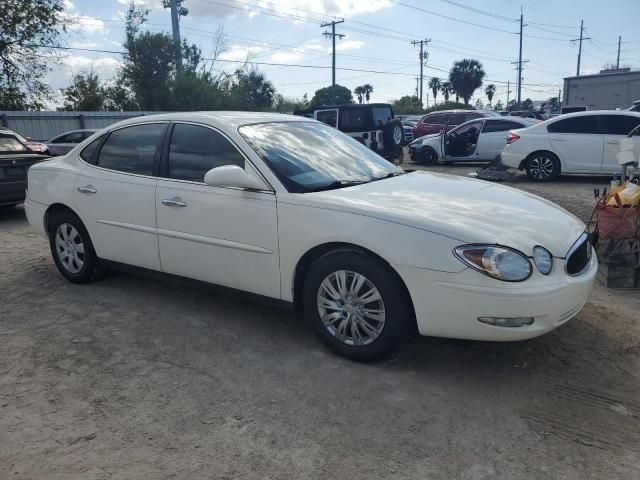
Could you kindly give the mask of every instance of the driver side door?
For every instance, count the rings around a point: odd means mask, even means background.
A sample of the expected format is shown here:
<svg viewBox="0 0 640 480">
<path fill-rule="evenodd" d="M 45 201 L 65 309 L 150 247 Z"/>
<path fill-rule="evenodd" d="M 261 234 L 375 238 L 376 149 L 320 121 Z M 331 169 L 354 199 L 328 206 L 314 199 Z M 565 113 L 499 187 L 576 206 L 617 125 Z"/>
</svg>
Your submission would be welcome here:
<svg viewBox="0 0 640 480">
<path fill-rule="evenodd" d="M 156 197 L 159 248 L 162 271 L 169 273 L 276 298 L 280 298 L 280 284 L 276 200 L 275 194 L 246 157 L 226 135 L 209 126 L 187 123 L 176 123 L 171 126 L 163 148 Z M 236 165 L 264 182 L 265 190 L 251 190 L 229 187 L 213 187 L 204 183 L 204 175 L 208 170 L 224 165 Z"/>
<path fill-rule="evenodd" d="M 455 129 L 447 134 L 444 145 L 445 151 L 445 160 L 449 159 L 462 160 L 468 159 L 469 160 L 475 159 L 475 154 L 478 140 L 482 126 L 482 121 L 474 121 Z"/>
</svg>

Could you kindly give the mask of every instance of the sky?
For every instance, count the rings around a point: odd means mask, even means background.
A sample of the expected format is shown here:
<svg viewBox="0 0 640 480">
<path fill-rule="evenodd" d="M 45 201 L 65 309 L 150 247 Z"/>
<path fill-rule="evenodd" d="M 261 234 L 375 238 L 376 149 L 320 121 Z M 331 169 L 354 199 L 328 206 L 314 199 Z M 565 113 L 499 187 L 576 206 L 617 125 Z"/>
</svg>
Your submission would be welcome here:
<svg viewBox="0 0 640 480">
<path fill-rule="evenodd" d="M 515 98 L 517 73 L 513 64 L 518 58 L 521 8 L 524 17 L 523 62 L 522 99 L 545 100 L 558 94 L 563 78 L 576 74 L 578 42 L 571 41 L 580 37 L 580 21 L 584 20 L 584 38 L 580 74 L 597 73 L 604 65 L 616 61 L 618 36 L 622 36 L 620 65 L 640 70 L 640 0 L 444 0 L 184 0 L 183 4 L 190 12 L 180 20 L 181 36 L 200 47 L 204 58 L 212 57 L 214 32 L 221 25 L 227 37 L 227 49 L 212 68 L 231 72 L 248 58 L 272 81 L 278 92 L 286 97 L 312 96 L 317 89 L 331 84 L 331 40 L 322 36 L 327 29 L 321 23 L 345 19 L 335 29 L 345 37 L 336 40 L 336 82 L 352 89 L 367 82 L 375 88 L 370 101 L 385 102 L 415 93 L 419 69 L 418 48 L 410 41 L 428 39 L 423 98 L 425 104 L 434 102 L 426 84 L 431 76 L 445 78 L 453 62 L 465 58 L 477 59 L 483 64 L 486 74 L 483 87 L 477 90 L 472 102 L 479 98 L 485 103 L 484 86 L 493 82 L 498 89 L 493 102 L 507 99 L 508 81 L 511 99 Z M 77 23 L 63 38 L 67 46 L 79 49 L 121 51 L 124 38 L 124 15 L 128 0 L 65 0 L 65 14 Z M 48 81 L 55 90 L 69 85 L 72 75 L 92 69 L 106 80 L 116 76 L 121 59 L 117 53 L 70 50 L 64 52 L 60 65 L 53 66 Z M 136 0 L 134 4 L 151 10 L 146 29 L 171 33 L 170 10 L 162 8 L 162 0 Z"/>
</svg>

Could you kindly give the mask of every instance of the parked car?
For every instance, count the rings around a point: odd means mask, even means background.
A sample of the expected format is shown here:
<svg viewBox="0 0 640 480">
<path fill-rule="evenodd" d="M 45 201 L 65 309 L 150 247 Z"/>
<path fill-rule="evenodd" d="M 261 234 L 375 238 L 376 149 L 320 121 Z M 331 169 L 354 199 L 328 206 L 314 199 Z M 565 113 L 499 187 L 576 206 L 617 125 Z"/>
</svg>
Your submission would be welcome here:
<svg viewBox="0 0 640 480">
<path fill-rule="evenodd" d="M 308 118 L 312 118 L 338 129 L 386 158 L 391 160 L 402 155 L 402 147 L 405 143 L 403 126 L 400 120 L 395 119 L 392 105 L 381 103 L 373 104 L 346 104 L 334 106 L 324 106 L 311 109 L 294 111 L 294 115 L 304 116 Z"/>
<path fill-rule="evenodd" d="M 444 110 L 434 112 L 424 115 L 416 126 L 413 131 L 413 138 L 416 139 L 425 135 L 435 134 L 439 133 L 447 127 L 447 129 L 457 126 L 470 120 L 481 118 L 488 116 L 486 113 L 474 110 Z"/>
<path fill-rule="evenodd" d="M 79 144 L 99 130 L 93 129 L 81 129 L 67 132 L 53 137 L 45 142 L 50 155 L 54 156 L 63 155 L 67 153 L 78 144 Z"/>
<path fill-rule="evenodd" d="M 518 117 L 535 119 L 543 121 L 548 119 L 549 117 L 545 114 L 541 112 L 529 110 L 522 110 L 518 111 L 511 111 L 509 116 L 514 116 Z"/>
<path fill-rule="evenodd" d="M 526 171 L 529 178 L 535 181 L 544 181 L 551 180 L 561 174 L 598 174 L 609 175 L 620 170 L 616 155 L 620 150 L 620 140 L 629 134 L 640 122 L 640 113 L 624 111 L 603 110 L 572 113 L 559 116 L 525 129 L 511 131 L 508 136 L 507 144 L 501 155 L 501 160 L 504 165 Z M 637 134 L 634 138 L 636 151 L 640 151 L 640 138 Z"/>
<path fill-rule="evenodd" d="M 34 153 L 30 150 L 21 142 L 17 139 L 13 132 L 7 134 L 0 130 L 0 206 L 14 206 L 24 201 L 27 184 L 27 171 L 32 165 L 50 157 Z"/>
<path fill-rule="evenodd" d="M 640 112 L 640 100 L 635 100 L 637 101 L 634 101 L 632 106 L 627 109 L 627 111 Z"/>
<path fill-rule="evenodd" d="M 339 131 L 314 120 L 272 113 L 230 112 L 203 112 L 140 117 L 119 122 L 61 157 L 33 166 L 29 171 L 28 198 L 25 207 L 30 225 L 49 240 L 54 262 L 62 275 L 72 283 L 88 283 L 114 262 L 212 283 L 282 301 L 304 311 L 319 337 L 337 353 L 358 360 L 376 360 L 398 346 L 415 326 L 424 335 L 499 341 L 526 339 L 547 333 L 575 316 L 587 300 L 598 266 L 582 222 L 558 206 L 515 189 L 466 178 L 422 172 L 407 173 Z"/>
<path fill-rule="evenodd" d="M 14 137 L 17 141 L 26 146 L 29 151 L 43 155 L 50 155 L 48 150 L 47 145 L 40 142 L 33 141 L 31 138 L 25 137 L 14 131 L 9 129 L 0 129 L 0 134 Z"/>
<path fill-rule="evenodd" d="M 537 120 L 521 118 L 506 118 L 499 116 L 471 120 L 453 128 L 449 132 L 424 136 L 412 142 L 409 146 L 409 151 L 412 161 L 430 164 L 441 161 L 446 163 L 460 161 L 496 161 L 507 143 L 507 135 L 509 130 L 529 127 L 537 123 Z"/>
</svg>

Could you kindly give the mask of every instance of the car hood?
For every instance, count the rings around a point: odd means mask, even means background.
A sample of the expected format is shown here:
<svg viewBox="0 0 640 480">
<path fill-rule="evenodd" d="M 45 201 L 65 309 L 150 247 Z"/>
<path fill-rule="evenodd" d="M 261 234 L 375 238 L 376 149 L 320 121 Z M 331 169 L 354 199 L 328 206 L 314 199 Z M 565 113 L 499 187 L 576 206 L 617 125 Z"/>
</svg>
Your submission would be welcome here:
<svg viewBox="0 0 640 480">
<path fill-rule="evenodd" d="M 557 205 L 534 195 L 509 187 L 470 178 L 426 172 L 414 172 L 391 178 L 340 189 L 296 195 L 295 203 L 350 212 L 410 226 L 459 240 L 463 243 L 480 243 L 497 244 L 514 248 L 531 256 L 535 245 L 545 246 L 555 257 L 564 257 L 568 251 L 585 229 L 584 222 Z"/>
<path fill-rule="evenodd" d="M 425 140 L 430 140 L 438 138 L 441 136 L 441 133 L 437 133 L 433 134 L 430 134 L 419 137 L 412 141 L 411 144 L 417 145 L 422 143 Z"/>
</svg>

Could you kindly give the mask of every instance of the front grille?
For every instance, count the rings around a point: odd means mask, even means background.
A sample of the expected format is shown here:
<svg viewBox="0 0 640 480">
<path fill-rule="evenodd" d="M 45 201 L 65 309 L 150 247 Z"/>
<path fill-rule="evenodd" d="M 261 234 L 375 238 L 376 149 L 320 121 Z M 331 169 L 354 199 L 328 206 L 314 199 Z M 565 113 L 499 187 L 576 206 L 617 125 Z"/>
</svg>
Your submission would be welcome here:
<svg viewBox="0 0 640 480">
<path fill-rule="evenodd" d="M 591 250 L 592 248 L 586 233 L 580 237 L 568 252 L 565 263 L 566 272 L 570 275 L 578 275 L 589 265 L 591 258 Z"/>
</svg>

